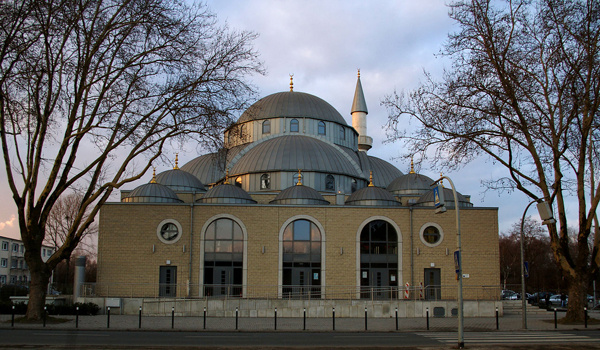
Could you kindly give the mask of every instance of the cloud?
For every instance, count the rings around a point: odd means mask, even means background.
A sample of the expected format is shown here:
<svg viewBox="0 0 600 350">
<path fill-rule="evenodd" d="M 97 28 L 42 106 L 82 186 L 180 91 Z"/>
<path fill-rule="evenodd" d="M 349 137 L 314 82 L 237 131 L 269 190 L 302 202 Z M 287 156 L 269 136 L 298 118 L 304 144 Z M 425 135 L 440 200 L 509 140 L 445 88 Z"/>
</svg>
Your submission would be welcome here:
<svg viewBox="0 0 600 350">
<path fill-rule="evenodd" d="M 8 226 L 8 227 L 13 228 L 16 219 L 15 215 L 12 215 L 10 220 L 2 222 L 0 222 L 0 231 L 4 229 L 4 228 Z"/>
</svg>

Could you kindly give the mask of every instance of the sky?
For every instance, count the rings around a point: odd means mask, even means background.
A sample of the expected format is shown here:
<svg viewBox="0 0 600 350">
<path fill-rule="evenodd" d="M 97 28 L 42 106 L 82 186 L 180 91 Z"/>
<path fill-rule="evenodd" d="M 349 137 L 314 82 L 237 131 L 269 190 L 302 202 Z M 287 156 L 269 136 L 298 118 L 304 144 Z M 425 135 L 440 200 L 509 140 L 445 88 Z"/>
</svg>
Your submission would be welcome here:
<svg viewBox="0 0 600 350">
<path fill-rule="evenodd" d="M 425 70 L 435 77 L 441 77 L 444 67 L 449 68 L 450 62 L 438 55 L 449 33 L 458 29 L 448 15 L 446 0 L 397 0 L 391 1 L 323 0 L 208 0 L 207 4 L 222 24 L 226 23 L 231 29 L 251 31 L 260 35 L 253 44 L 266 68 L 266 76 L 252 76 L 251 81 L 257 88 L 261 97 L 289 89 L 290 74 L 293 74 L 294 90 L 308 93 L 320 97 L 337 109 L 351 126 L 350 110 L 356 85 L 358 68 L 369 113 L 367 117 L 367 134 L 373 138 L 373 147 L 368 153 L 392 163 L 406 174 L 410 169 L 410 162 L 398 158 L 402 152 L 400 143 L 386 143 L 386 131 L 384 127 L 388 117 L 386 109 L 379 104 L 386 96 L 396 91 L 408 91 L 415 88 L 423 80 Z M 506 176 L 504 169 L 479 158 L 454 172 L 445 173 L 453 182 L 458 192 L 470 196 L 475 206 L 499 207 L 499 232 L 507 232 L 513 224 L 519 221 L 529 201 L 521 192 L 501 193 L 488 191 L 481 185 L 481 181 Z M 18 225 L 14 203 L 7 185 L 5 171 L 1 170 L 0 176 L 0 236 L 18 237 Z M 190 146 L 185 149 L 172 150 L 171 158 L 178 152 L 180 165 L 198 156 L 197 148 Z M 439 178 L 440 170 L 425 163 L 417 171 L 434 179 Z M 171 166 L 166 164 L 157 168 L 157 172 L 168 170 Z M 153 175 L 148 173 L 140 183 L 148 183 Z M 532 207 L 527 213 L 537 219 L 537 211 Z"/>
</svg>

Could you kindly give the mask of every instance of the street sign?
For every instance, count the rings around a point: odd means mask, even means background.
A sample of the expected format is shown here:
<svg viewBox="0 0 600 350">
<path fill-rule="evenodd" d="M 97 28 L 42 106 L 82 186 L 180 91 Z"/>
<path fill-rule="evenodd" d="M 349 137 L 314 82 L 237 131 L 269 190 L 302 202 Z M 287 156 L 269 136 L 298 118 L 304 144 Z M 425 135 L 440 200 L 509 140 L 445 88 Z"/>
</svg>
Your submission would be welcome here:
<svg viewBox="0 0 600 350">
<path fill-rule="evenodd" d="M 528 261 L 525 261 L 524 264 L 524 275 L 525 277 L 529 277 L 529 265 Z"/>
<path fill-rule="evenodd" d="M 436 208 L 443 206 L 444 206 L 445 202 L 443 187 L 439 182 L 433 189 L 434 200 L 434 204 Z"/>
<path fill-rule="evenodd" d="M 454 253 L 454 258 L 455 268 L 457 275 L 460 271 L 460 264 L 461 266 L 460 257 L 460 251 L 458 250 L 457 249 Z"/>
</svg>

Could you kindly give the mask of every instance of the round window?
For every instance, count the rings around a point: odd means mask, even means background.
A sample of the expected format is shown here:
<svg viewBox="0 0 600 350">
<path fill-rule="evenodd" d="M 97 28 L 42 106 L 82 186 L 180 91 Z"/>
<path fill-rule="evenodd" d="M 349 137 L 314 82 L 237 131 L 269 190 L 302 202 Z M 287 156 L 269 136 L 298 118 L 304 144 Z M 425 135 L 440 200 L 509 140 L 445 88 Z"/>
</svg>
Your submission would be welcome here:
<svg viewBox="0 0 600 350">
<path fill-rule="evenodd" d="M 420 236 L 422 242 L 429 247 L 433 247 L 439 245 L 443 239 L 443 232 L 440 226 L 436 224 L 432 223 L 428 223 L 423 225 L 421 229 Z"/>
<path fill-rule="evenodd" d="M 168 219 L 163 221 L 158 225 L 157 230 L 157 235 L 159 239 L 164 243 L 171 244 L 176 242 L 180 239 L 182 234 L 182 230 L 181 226 L 177 221 Z"/>
</svg>

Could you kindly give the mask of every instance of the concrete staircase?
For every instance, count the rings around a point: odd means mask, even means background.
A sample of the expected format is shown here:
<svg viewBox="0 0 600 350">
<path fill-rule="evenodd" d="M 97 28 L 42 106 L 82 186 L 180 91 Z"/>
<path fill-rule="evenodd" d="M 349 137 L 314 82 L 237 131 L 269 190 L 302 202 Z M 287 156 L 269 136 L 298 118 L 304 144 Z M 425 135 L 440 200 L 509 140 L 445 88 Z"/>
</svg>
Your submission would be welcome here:
<svg viewBox="0 0 600 350">
<path fill-rule="evenodd" d="M 521 315 L 522 311 L 522 300 L 502 300 L 503 307 L 503 311 L 504 315 Z M 527 315 L 544 314 L 548 312 L 546 309 L 541 309 L 537 306 L 534 306 L 526 302 Z"/>
</svg>

